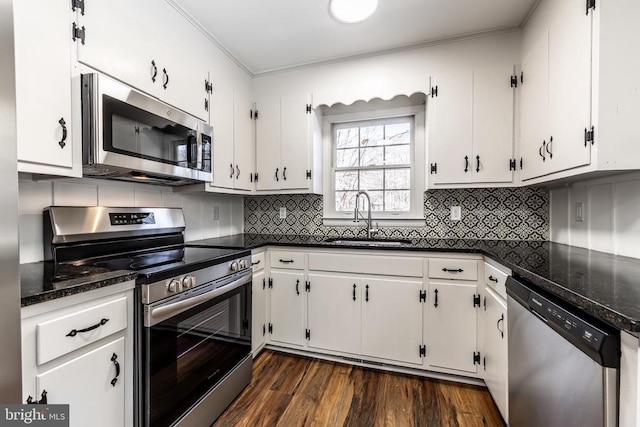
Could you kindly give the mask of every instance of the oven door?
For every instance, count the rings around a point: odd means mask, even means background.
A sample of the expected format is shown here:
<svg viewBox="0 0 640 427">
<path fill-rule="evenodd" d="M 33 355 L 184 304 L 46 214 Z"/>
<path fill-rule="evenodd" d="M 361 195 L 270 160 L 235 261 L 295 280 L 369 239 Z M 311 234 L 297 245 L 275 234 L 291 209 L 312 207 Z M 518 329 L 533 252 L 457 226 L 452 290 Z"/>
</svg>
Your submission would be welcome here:
<svg viewBox="0 0 640 427">
<path fill-rule="evenodd" d="M 145 307 L 144 313 L 143 344 L 144 398 L 145 425 L 155 427 L 171 425 L 196 406 L 203 397 L 251 354 L 251 271 L 233 276 L 221 282 L 213 282 Z"/>
<path fill-rule="evenodd" d="M 211 161 L 212 127 L 196 118 L 99 74 L 82 75 L 83 141 L 83 165 L 102 165 L 121 171 L 134 171 L 141 175 L 145 173 L 195 180 L 210 181 L 212 176 Z M 91 172 L 91 168 L 85 167 L 85 172 Z"/>
</svg>

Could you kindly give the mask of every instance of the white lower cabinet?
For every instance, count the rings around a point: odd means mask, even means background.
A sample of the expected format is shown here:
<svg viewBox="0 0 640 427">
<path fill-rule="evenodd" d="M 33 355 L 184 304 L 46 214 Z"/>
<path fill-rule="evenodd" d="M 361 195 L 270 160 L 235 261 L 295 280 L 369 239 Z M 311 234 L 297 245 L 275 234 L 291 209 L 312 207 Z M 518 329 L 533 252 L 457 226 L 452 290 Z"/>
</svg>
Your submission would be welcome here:
<svg viewBox="0 0 640 427">
<path fill-rule="evenodd" d="M 484 337 L 483 342 L 483 355 L 484 377 L 485 382 L 494 400 L 504 419 L 508 420 L 508 371 L 507 320 L 507 307 L 505 299 L 492 290 L 487 287 L 485 290 L 485 310 L 483 318 Z"/>
<path fill-rule="evenodd" d="M 480 361 L 477 344 L 477 313 L 479 305 L 479 295 L 477 295 L 477 282 L 471 282 L 436 280 L 430 280 L 429 285 L 429 293 L 424 326 L 427 333 L 427 362 L 429 366 L 454 370 L 473 374 L 477 373 L 477 365 Z"/>
<path fill-rule="evenodd" d="M 422 344 L 422 329 L 421 325 L 423 305 L 420 301 L 420 292 L 422 288 L 422 281 L 391 278 L 374 278 L 366 277 L 362 279 L 364 286 L 364 299 L 362 305 L 362 355 L 422 365 L 422 358 L 420 352 Z"/>
<path fill-rule="evenodd" d="M 130 367 L 125 365 L 125 338 L 121 337 L 96 349 L 81 355 L 61 365 L 46 371 L 36 377 L 39 395 L 46 391 L 47 404 L 68 404 L 70 413 L 70 426 L 76 426 L 89 425 L 99 427 L 126 426 L 124 409 L 125 395 L 125 388 L 123 379 Z"/>
<path fill-rule="evenodd" d="M 275 343 L 289 344 L 300 346 L 304 345 L 304 284 L 304 271 L 284 271 L 272 270 L 268 281 L 269 293 L 270 321 L 268 326 L 269 340 Z"/>
</svg>

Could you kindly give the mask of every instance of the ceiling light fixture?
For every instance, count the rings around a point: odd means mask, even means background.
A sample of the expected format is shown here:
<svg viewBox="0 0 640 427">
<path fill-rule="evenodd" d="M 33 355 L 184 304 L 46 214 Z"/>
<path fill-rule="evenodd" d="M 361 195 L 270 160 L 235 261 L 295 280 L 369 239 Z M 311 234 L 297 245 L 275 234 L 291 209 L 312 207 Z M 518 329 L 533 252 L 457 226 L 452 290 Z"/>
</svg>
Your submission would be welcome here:
<svg viewBox="0 0 640 427">
<path fill-rule="evenodd" d="M 367 19 L 374 14 L 378 7 L 378 0 L 330 0 L 329 5 L 330 14 L 337 20 L 344 23 L 358 23 Z"/>
</svg>

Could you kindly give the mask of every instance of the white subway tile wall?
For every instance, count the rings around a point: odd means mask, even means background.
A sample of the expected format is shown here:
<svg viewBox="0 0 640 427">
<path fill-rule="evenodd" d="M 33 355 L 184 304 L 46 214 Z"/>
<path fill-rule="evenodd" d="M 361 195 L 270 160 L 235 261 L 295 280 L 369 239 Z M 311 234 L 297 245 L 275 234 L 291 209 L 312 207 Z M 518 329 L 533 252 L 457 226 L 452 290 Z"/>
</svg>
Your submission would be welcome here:
<svg viewBox="0 0 640 427">
<path fill-rule="evenodd" d="M 240 196 L 205 194 L 174 193 L 170 188 L 112 181 L 87 179 L 46 181 L 32 181 L 28 175 L 21 176 L 19 181 L 20 229 L 20 263 L 41 261 L 43 257 L 42 212 L 44 208 L 52 205 L 65 206 L 128 206 L 151 207 L 179 207 L 183 209 L 186 223 L 185 237 L 187 241 L 243 233 L 243 202 Z M 213 220 L 213 206 L 219 207 L 219 220 Z"/>
<path fill-rule="evenodd" d="M 640 187 L 640 172 L 629 173 L 573 183 L 570 186 L 550 189 L 551 206 L 550 213 L 550 236 L 552 241 L 640 259 Z M 576 218 L 576 206 L 581 203 L 583 207 L 583 222 Z"/>
</svg>

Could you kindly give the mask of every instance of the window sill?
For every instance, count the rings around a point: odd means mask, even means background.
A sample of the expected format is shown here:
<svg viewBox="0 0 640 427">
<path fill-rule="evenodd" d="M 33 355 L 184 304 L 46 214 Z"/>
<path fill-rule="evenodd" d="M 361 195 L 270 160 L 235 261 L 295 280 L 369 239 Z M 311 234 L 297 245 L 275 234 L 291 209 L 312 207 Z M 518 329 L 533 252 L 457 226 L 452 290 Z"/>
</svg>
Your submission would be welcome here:
<svg viewBox="0 0 640 427">
<path fill-rule="evenodd" d="M 425 218 L 372 218 L 373 224 L 382 227 L 422 227 L 426 225 Z M 323 226 L 363 226 L 366 221 L 361 219 L 359 224 L 354 223 L 352 218 L 331 218 L 323 217 Z"/>
</svg>

